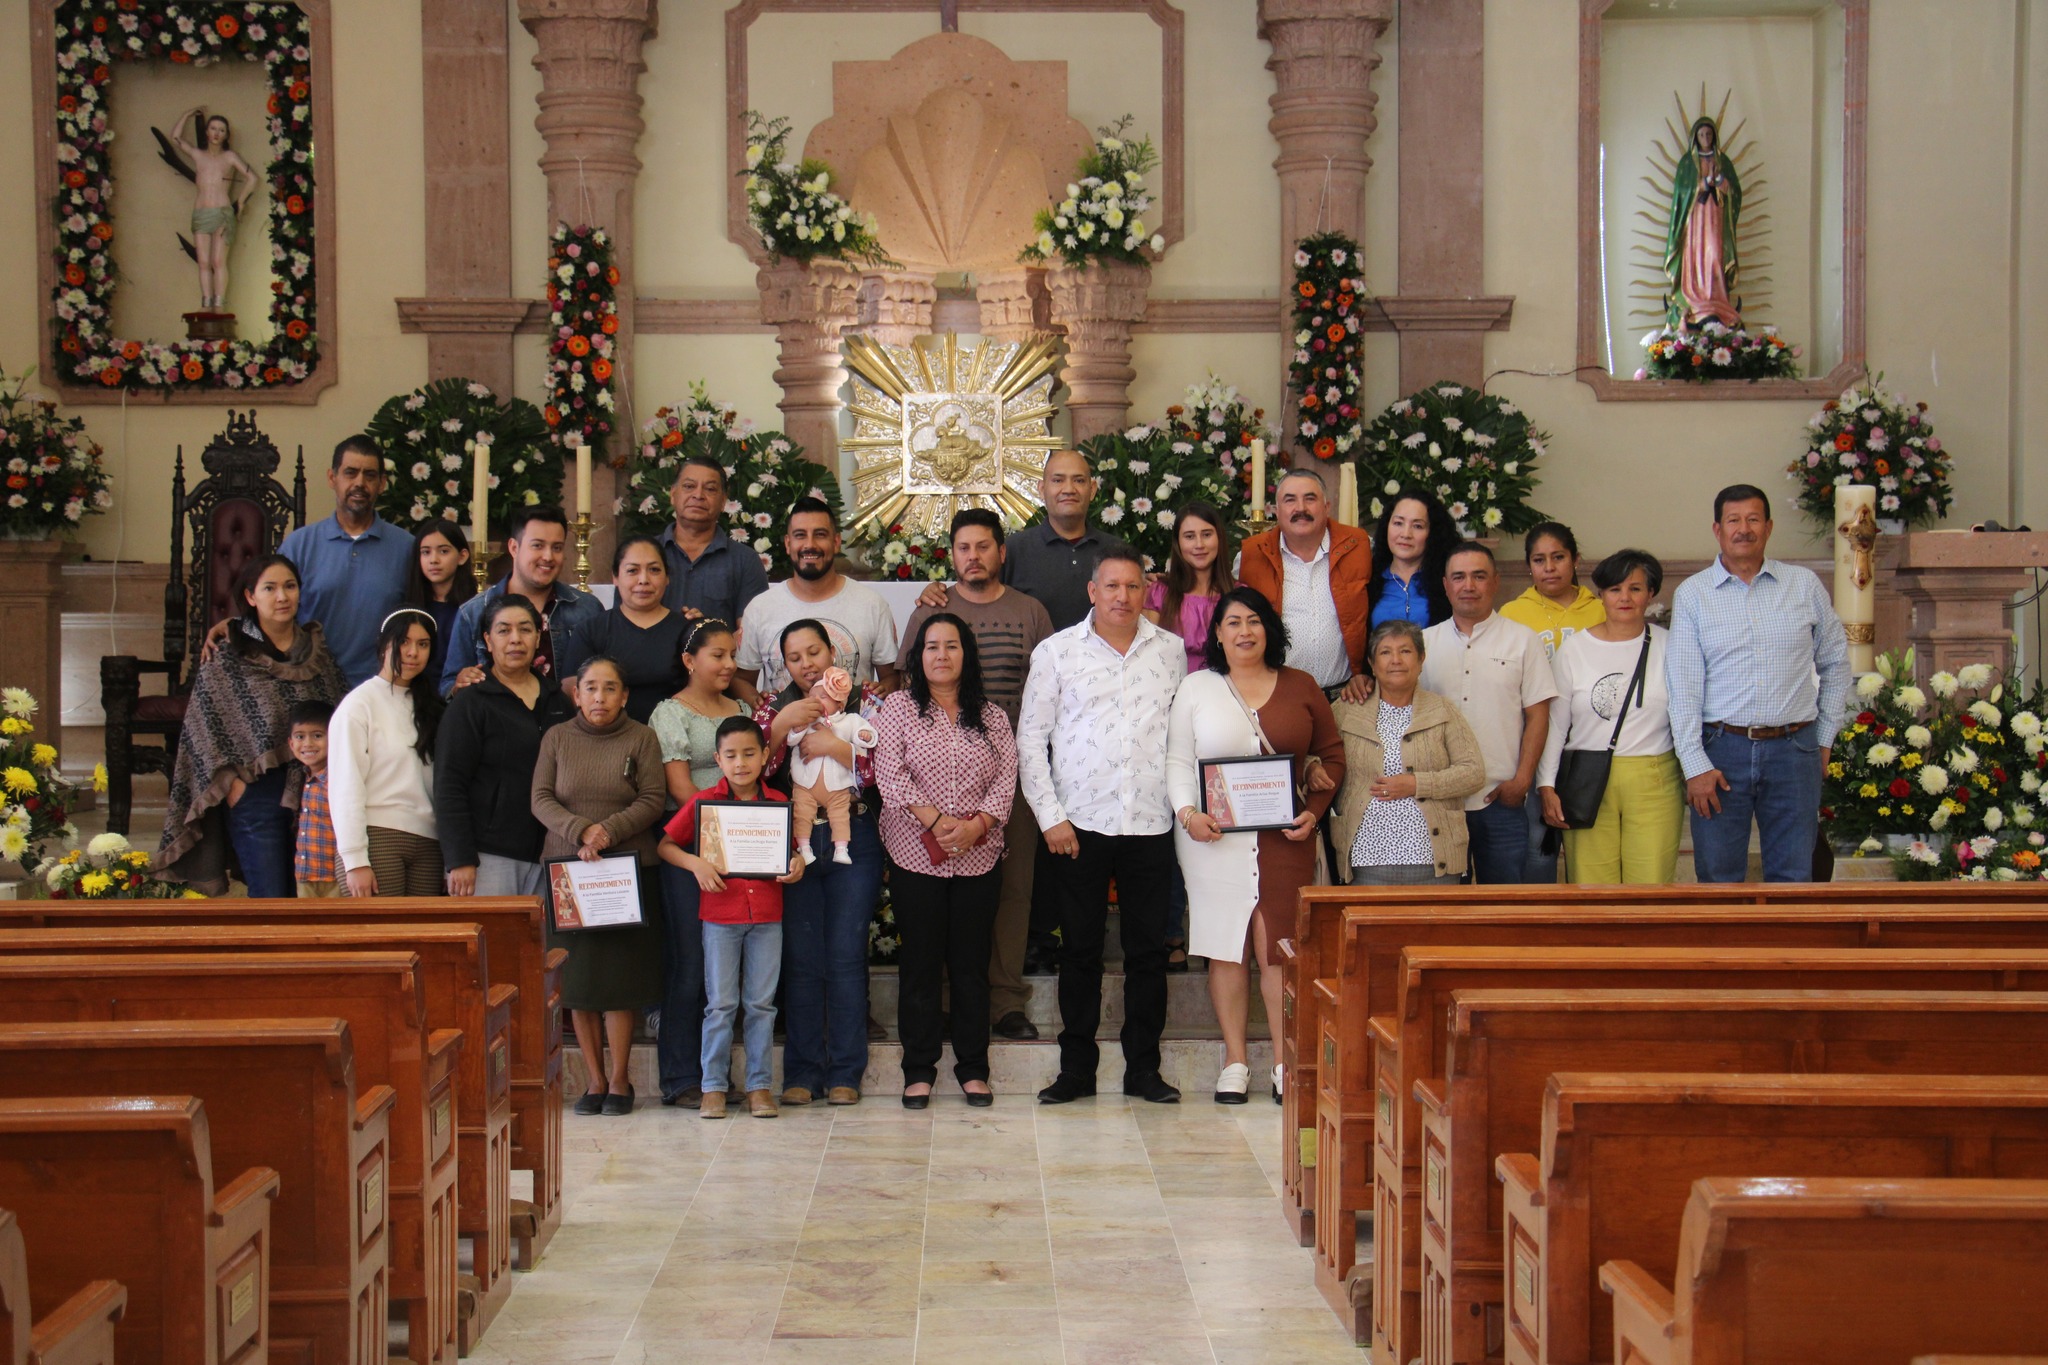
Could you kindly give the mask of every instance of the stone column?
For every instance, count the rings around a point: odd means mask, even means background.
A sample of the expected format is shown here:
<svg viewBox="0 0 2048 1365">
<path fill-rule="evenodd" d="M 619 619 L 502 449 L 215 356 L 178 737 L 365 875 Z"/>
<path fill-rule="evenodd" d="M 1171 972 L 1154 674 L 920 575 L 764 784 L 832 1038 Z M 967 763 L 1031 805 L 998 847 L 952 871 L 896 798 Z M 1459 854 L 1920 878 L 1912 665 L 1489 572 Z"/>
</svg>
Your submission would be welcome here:
<svg viewBox="0 0 2048 1365">
<path fill-rule="evenodd" d="M 927 272 L 883 270 L 866 272 L 860 275 L 857 322 L 846 330 L 867 335 L 887 345 L 909 346 L 916 337 L 932 331 L 932 308 L 938 297 L 933 277 Z"/>
<path fill-rule="evenodd" d="M 763 266 L 757 274 L 762 320 L 777 330 L 780 364 L 773 377 L 784 395 L 777 404 L 783 414 L 783 430 L 812 459 L 838 473 L 840 391 L 847 379 L 840 352 L 842 337 L 860 318 L 861 279 L 851 267 L 834 261 L 798 262 L 785 259 Z"/>
<path fill-rule="evenodd" d="M 1068 391 L 1067 404 L 1074 443 L 1124 428 L 1130 402 L 1128 389 L 1136 374 L 1130 363 L 1132 326 L 1144 318 L 1150 278 L 1149 266 L 1100 261 L 1084 269 L 1056 263 L 1047 273 L 1051 322 L 1065 333 L 1067 355 L 1060 379 Z"/>
<path fill-rule="evenodd" d="M 524 311 L 512 301 L 510 177 L 509 16 L 502 0 L 423 0 L 421 11 L 425 154 L 425 293 L 440 306 L 438 324 L 427 326 L 429 378 L 464 377 L 483 383 L 503 397 L 513 390 L 513 331 Z"/>
<path fill-rule="evenodd" d="M 976 294 L 981 310 L 981 331 L 984 336 L 998 341 L 1020 341 L 1051 331 L 1050 300 L 1045 269 L 1019 266 L 1013 269 L 976 276 Z"/>
<path fill-rule="evenodd" d="M 1267 66 L 1276 79 L 1269 128 L 1281 147 L 1274 164 L 1280 182 L 1282 282 L 1292 283 L 1295 244 L 1320 230 L 1340 232 L 1359 241 L 1367 261 L 1372 258 L 1371 244 L 1362 241 L 1362 190 L 1372 162 L 1364 147 L 1377 124 L 1371 78 L 1382 59 L 1375 46 L 1394 16 L 1395 0 L 1258 0 L 1258 34 L 1272 46 Z M 1277 420 L 1283 432 L 1295 429 L 1295 403 L 1287 394 Z"/>
</svg>

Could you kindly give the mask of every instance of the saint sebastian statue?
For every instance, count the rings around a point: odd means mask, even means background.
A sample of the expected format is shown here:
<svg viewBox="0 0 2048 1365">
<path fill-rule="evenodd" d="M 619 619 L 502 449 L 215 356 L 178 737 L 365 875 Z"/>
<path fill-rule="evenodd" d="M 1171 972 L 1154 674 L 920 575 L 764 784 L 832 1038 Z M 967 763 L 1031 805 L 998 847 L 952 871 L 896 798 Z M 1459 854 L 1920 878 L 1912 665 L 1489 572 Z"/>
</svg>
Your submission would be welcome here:
<svg viewBox="0 0 2048 1365">
<path fill-rule="evenodd" d="M 256 174 L 231 146 L 231 127 L 223 115 L 204 116 L 202 109 L 196 106 L 181 116 L 173 130 L 173 144 L 192 164 L 196 196 L 191 222 L 200 276 L 202 310 L 225 309 L 229 270 L 228 261 L 238 217 L 259 183 Z M 193 141 L 185 139 L 188 125 L 193 127 Z"/>
<path fill-rule="evenodd" d="M 1668 322 L 1675 330 L 1691 329 L 1710 319 L 1732 328 L 1741 322 L 1730 295 L 1738 266 L 1736 235 L 1742 191 L 1734 164 L 1720 151 L 1717 122 L 1703 114 L 1691 127 L 1687 149 L 1676 167 L 1664 258 L 1664 270 L 1673 287 L 1668 297 Z"/>
</svg>

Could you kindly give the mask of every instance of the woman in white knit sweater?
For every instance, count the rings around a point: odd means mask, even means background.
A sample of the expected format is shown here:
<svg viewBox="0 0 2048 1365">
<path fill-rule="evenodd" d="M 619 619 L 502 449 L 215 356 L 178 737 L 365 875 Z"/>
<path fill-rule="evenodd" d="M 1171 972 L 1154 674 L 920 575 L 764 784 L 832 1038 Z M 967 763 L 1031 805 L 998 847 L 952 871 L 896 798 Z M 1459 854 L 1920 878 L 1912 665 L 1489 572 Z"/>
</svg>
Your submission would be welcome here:
<svg viewBox="0 0 2048 1365">
<path fill-rule="evenodd" d="M 335 836 L 347 894 L 356 897 L 387 895 L 443 895 L 443 870 L 432 797 L 431 761 L 443 704 L 426 669 L 434 647 L 436 623 L 426 611 L 408 607 L 386 617 L 379 634 L 380 672 L 351 691 L 335 709 L 329 728 L 329 786 Z"/>
</svg>

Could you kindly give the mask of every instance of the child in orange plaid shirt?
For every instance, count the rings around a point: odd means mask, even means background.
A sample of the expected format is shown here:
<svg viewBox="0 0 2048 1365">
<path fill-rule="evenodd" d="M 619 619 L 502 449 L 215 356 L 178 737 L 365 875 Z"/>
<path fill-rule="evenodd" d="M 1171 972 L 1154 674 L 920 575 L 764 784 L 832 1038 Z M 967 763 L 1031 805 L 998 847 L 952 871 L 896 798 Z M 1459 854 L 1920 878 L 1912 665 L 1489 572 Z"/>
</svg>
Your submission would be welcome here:
<svg viewBox="0 0 2048 1365">
<path fill-rule="evenodd" d="M 297 892 L 300 898 L 326 898 L 340 895 L 338 851 L 329 798 L 327 767 L 327 736 L 333 708 L 324 702 L 301 702 L 289 712 L 289 749 L 306 773 L 300 797 L 294 865 Z"/>
</svg>

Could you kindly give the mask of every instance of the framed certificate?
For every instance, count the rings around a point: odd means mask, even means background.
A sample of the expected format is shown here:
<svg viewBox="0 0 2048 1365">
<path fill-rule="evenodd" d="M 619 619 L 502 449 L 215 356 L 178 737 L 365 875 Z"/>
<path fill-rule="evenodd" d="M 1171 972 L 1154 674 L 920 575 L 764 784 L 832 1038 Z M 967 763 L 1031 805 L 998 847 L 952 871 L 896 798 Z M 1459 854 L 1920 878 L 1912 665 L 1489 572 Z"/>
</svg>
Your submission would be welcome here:
<svg viewBox="0 0 2048 1365">
<path fill-rule="evenodd" d="M 1257 755 L 1245 757 L 1201 760 L 1199 767 L 1201 786 L 1201 811 L 1211 816 L 1223 832 L 1248 832 L 1288 827 L 1298 815 L 1292 757 L 1288 755 Z"/>
<path fill-rule="evenodd" d="M 791 806 L 787 803 L 770 801 L 700 801 L 696 806 L 697 834 L 695 852 L 724 877 L 779 878 L 789 874 L 792 854 Z"/>
<path fill-rule="evenodd" d="M 643 923 L 639 868 L 634 855 L 616 855 L 588 862 L 576 857 L 549 860 L 545 863 L 547 904 L 552 925 L 558 932 L 635 927 Z"/>
</svg>

